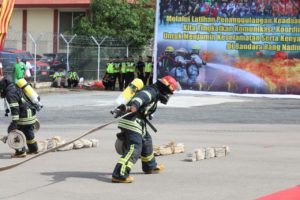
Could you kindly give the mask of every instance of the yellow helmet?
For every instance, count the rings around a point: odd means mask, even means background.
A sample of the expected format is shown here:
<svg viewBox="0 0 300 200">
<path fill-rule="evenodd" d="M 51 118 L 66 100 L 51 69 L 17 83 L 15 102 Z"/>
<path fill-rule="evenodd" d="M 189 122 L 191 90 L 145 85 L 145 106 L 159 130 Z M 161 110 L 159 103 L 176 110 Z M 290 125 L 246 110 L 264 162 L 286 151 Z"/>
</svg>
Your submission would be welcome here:
<svg viewBox="0 0 300 200">
<path fill-rule="evenodd" d="M 193 45 L 192 48 L 192 50 L 200 50 L 201 49 L 200 46 L 196 45 Z"/>
<path fill-rule="evenodd" d="M 174 52 L 174 48 L 171 46 L 167 46 L 165 50 L 165 52 L 172 53 Z"/>
<path fill-rule="evenodd" d="M 192 48 L 192 53 L 197 53 L 198 54 L 199 53 L 201 48 L 199 48 L 201 47 L 197 45 L 193 45 Z"/>
</svg>

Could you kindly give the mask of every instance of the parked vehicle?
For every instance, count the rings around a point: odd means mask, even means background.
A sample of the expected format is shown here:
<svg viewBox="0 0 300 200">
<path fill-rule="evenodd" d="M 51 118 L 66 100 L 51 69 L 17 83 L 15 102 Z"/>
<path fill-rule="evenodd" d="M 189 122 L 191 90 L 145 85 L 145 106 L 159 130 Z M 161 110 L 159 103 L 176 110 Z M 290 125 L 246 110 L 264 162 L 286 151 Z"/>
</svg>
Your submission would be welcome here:
<svg viewBox="0 0 300 200">
<path fill-rule="evenodd" d="M 49 81 L 51 80 L 50 75 L 50 67 L 48 63 L 40 61 L 36 61 L 36 65 L 37 81 Z M 14 59 L 8 62 L 13 63 L 12 65 L 12 67 L 15 62 L 15 60 L 16 57 L 20 57 L 22 61 L 23 60 L 29 61 L 33 68 L 33 72 L 35 68 L 34 63 L 34 59 L 30 53 L 30 52 L 22 50 L 10 49 L 4 49 L 3 53 L 10 53 L 15 54 L 12 56 Z"/>
<path fill-rule="evenodd" d="M 56 71 L 58 71 L 58 68 L 64 68 L 62 69 L 66 70 L 67 64 L 67 54 L 65 53 L 45 53 L 41 59 L 41 61 L 46 62 L 50 65 L 50 74 L 52 74 Z"/>
<path fill-rule="evenodd" d="M 12 80 L 13 74 L 12 75 L 13 71 L 13 67 L 16 61 L 16 57 L 17 57 L 15 54 L 7 52 L 0 51 L 0 60 L 2 63 L 4 76 L 5 76 L 10 80 Z"/>
</svg>

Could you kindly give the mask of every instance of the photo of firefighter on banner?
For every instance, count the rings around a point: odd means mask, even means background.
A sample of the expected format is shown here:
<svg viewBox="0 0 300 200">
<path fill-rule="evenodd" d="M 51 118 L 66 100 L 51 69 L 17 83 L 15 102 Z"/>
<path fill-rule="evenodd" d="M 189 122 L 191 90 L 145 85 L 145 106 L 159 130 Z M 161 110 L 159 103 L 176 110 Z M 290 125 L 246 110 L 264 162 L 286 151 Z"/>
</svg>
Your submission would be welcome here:
<svg viewBox="0 0 300 200">
<path fill-rule="evenodd" d="M 237 93 L 266 94 L 300 94 L 300 26 L 299 11 L 300 2 L 295 0 L 224 0 L 220 1 L 212 0 L 199 1 L 193 0 L 188 1 L 182 0 L 158 0 L 157 5 L 156 19 L 154 73 L 157 79 L 167 75 L 173 76 L 180 84 L 183 90 L 210 91 L 217 91 Z"/>
</svg>

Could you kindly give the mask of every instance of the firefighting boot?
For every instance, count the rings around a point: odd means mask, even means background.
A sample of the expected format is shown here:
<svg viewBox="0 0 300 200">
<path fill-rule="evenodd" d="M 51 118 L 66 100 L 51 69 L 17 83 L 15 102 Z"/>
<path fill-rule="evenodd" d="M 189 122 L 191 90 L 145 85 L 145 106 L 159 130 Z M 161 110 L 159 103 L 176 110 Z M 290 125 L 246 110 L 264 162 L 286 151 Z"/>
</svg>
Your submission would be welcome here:
<svg viewBox="0 0 300 200">
<path fill-rule="evenodd" d="M 30 155 L 38 154 L 40 152 L 36 151 L 28 151 L 27 154 Z"/>
<path fill-rule="evenodd" d="M 115 183 L 132 183 L 134 180 L 135 179 L 131 176 L 126 177 L 128 178 L 123 179 L 112 177 L 112 182 Z"/>
<path fill-rule="evenodd" d="M 146 174 L 157 174 L 162 172 L 165 168 L 163 164 L 159 164 L 156 166 L 157 167 L 151 170 L 147 170 L 143 172 Z"/>
<path fill-rule="evenodd" d="M 15 158 L 22 158 L 26 157 L 26 152 L 20 151 L 16 151 L 15 154 L 14 154 L 10 157 Z"/>
</svg>

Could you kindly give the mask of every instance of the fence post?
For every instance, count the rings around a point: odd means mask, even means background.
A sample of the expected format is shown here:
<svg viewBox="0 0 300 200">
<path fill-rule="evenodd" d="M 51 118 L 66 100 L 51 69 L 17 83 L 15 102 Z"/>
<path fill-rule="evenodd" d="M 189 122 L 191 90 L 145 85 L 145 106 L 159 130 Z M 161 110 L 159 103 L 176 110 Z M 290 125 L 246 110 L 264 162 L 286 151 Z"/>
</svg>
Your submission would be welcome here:
<svg viewBox="0 0 300 200">
<path fill-rule="evenodd" d="M 100 43 L 98 43 L 98 41 L 93 37 L 95 36 L 91 36 L 91 37 L 96 44 L 98 48 L 98 52 L 97 67 L 97 80 L 100 80 L 100 61 L 101 61 L 100 57 L 101 45 L 105 40 L 107 36 L 104 37 L 103 40 L 102 39 Z"/>
<path fill-rule="evenodd" d="M 68 42 L 62 33 L 61 35 L 60 33 L 60 35 L 64 41 L 67 45 L 67 71 L 69 71 L 69 52 L 70 54 L 69 49 L 69 45 L 72 41 L 77 35 L 76 34 L 72 36 L 72 37 Z"/>
<path fill-rule="evenodd" d="M 125 43 L 126 49 L 126 57 L 130 56 L 129 55 L 129 47 L 132 42 L 132 41 L 127 43 L 126 41 L 123 41 L 124 45 Z"/>
<path fill-rule="evenodd" d="M 36 86 L 36 69 L 37 71 L 36 62 L 37 46 L 37 42 L 40 38 L 42 34 L 41 34 L 36 38 L 38 39 L 34 39 L 30 33 L 27 33 L 30 38 L 32 41 L 34 45 L 34 86 Z"/>
</svg>

